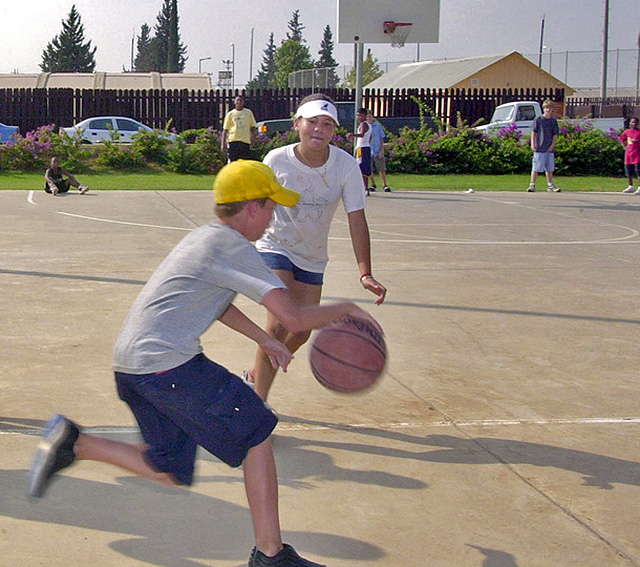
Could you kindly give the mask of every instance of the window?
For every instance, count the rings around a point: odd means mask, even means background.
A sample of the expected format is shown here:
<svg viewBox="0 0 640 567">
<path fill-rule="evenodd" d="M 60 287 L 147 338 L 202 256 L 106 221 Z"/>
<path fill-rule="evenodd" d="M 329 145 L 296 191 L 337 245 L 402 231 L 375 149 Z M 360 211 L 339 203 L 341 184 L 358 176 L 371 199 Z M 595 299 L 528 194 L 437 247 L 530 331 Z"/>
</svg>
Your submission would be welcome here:
<svg viewBox="0 0 640 567">
<path fill-rule="evenodd" d="M 117 126 L 119 131 L 137 132 L 141 129 L 141 125 L 137 124 L 137 123 L 130 120 L 124 119 L 116 119 Z"/>
<path fill-rule="evenodd" d="M 533 120 L 536 118 L 535 111 L 533 106 L 524 106 L 519 108 L 517 119 L 518 121 L 525 120 Z"/>
<path fill-rule="evenodd" d="M 100 119 L 92 120 L 89 124 L 88 128 L 92 130 L 112 130 L 113 128 L 112 122 L 110 118 Z"/>
</svg>

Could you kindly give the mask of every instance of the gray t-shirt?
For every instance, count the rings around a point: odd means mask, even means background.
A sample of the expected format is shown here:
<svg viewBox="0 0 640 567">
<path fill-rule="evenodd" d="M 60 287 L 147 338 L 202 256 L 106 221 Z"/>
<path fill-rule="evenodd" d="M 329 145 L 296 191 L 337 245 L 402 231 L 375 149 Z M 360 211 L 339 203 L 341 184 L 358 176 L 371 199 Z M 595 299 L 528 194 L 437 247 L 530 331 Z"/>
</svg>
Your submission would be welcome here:
<svg viewBox="0 0 640 567">
<path fill-rule="evenodd" d="M 135 300 L 122 328 L 115 347 L 113 367 L 115 371 L 131 374 L 146 374 L 166 371 L 185 363 L 202 351 L 200 337 L 229 306 L 239 292 L 260 304 L 267 292 L 277 288 L 287 288 L 280 279 L 267 267 L 252 243 L 234 229 L 216 222 L 212 222 L 189 233 L 162 262 Z"/>
</svg>

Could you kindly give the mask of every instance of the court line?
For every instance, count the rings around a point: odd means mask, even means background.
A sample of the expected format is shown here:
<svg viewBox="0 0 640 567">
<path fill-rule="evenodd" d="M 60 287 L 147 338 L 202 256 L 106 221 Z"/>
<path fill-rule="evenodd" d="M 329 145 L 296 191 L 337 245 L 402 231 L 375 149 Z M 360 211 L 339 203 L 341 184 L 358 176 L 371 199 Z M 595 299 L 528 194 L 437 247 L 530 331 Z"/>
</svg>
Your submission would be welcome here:
<svg viewBox="0 0 640 567">
<path fill-rule="evenodd" d="M 615 238 L 594 240 L 560 241 L 528 241 L 524 240 L 514 241 L 501 241 L 479 240 L 434 239 L 390 238 L 372 238 L 372 241 L 377 242 L 411 244 L 451 245 L 506 246 L 540 246 L 553 245 L 570 246 L 599 244 L 597 245 L 618 244 L 640 244 L 640 240 L 636 241 L 630 241 L 640 235 L 640 231 L 628 227 L 603 223 L 596 223 L 602 226 L 612 227 L 628 231 L 629 235 Z M 58 211 L 62 215 L 91 221 L 129 226 L 189 232 L 194 228 L 173 227 L 164 225 L 157 225 L 117 220 Z M 351 241 L 350 237 L 340 237 L 330 236 L 328 240 L 339 241 Z M 382 234 L 394 234 L 394 233 L 371 229 L 371 235 Z M 551 213 L 576 218 L 565 213 Z M 522 207 L 537 210 L 533 207 Z"/>
<path fill-rule="evenodd" d="M 640 417 L 603 418 L 560 418 L 538 419 L 511 419 L 507 420 L 495 419 L 461 420 L 451 420 L 445 419 L 433 422 L 400 422 L 333 424 L 327 423 L 289 423 L 280 421 L 277 429 L 281 431 L 308 431 L 331 430 L 352 431 L 378 429 L 384 430 L 425 428 L 434 427 L 483 427 L 529 425 L 601 425 L 640 424 Z M 125 426 L 121 427 L 108 427 L 94 426 L 92 427 L 83 427 L 83 431 L 88 431 L 94 434 L 137 434 L 141 431 L 136 427 Z M 0 426 L 0 435 L 40 435 L 42 431 L 41 427 L 27 428 L 10 428 L 4 429 Z"/>
<path fill-rule="evenodd" d="M 76 214 L 58 211 L 58 214 L 71 217 L 111 224 L 115 224 L 148 228 L 153 228 L 169 230 L 185 231 L 189 232 L 193 230 L 193 228 L 172 227 L 168 226 L 147 224 L 127 221 L 122 221 L 90 216 Z"/>
</svg>

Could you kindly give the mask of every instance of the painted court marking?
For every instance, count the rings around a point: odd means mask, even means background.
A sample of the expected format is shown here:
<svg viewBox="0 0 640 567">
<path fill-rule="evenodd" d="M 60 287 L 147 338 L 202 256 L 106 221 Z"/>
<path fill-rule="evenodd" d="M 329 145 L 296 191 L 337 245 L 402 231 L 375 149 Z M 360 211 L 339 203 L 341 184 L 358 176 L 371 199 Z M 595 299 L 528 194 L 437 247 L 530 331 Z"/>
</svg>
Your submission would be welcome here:
<svg viewBox="0 0 640 567">
<path fill-rule="evenodd" d="M 588 223 L 606 228 L 615 228 L 627 233 L 626 235 L 610 238 L 586 240 L 565 240 L 535 241 L 519 240 L 507 241 L 446 238 L 412 238 L 402 233 L 370 228 L 372 241 L 379 242 L 408 244 L 496 246 L 538 246 L 559 245 L 563 246 L 586 245 L 635 244 L 640 244 L 640 240 L 633 240 L 640 235 L 638 230 L 625 226 L 591 220 L 587 220 Z M 138 227 L 189 232 L 193 227 L 189 228 L 150 224 L 69 213 L 64 211 L 57 211 L 62 215 L 90 221 Z M 555 215 L 584 221 L 586 220 L 565 212 L 551 211 L 530 205 L 509 201 L 504 201 L 489 197 L 478 197 L 478 198 L 504 205 L 524 208 L 547 214 Z M 350 237 L 338 237 L 332 236 L 328 239 L 335 241 L 350 241 Z M 34 193 L 33 189 L 28 195 L 27 201 L 35 206 Z M 477 225 L 480 226 L 490 226 L 503 227 L 508 225 L 494 224 L 496 225 Z M 439 224 L 429 226 L 451 226 Z"/>
</svg>

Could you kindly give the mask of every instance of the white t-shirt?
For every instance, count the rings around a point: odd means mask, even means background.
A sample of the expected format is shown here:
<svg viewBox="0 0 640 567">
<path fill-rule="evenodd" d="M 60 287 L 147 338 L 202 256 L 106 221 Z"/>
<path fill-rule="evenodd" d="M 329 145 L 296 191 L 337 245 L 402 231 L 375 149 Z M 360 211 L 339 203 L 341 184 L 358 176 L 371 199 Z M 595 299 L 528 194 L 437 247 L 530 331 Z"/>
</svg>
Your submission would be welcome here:
<svg viewBox="0 0 640 567">
<path fill-rule="evenodd" d="M 300 193 L 300 199 L 294 207 L 284 207 L 279 205 L 275 208 L 273 221 L 263 236 L 255 245 L 260 252 L 274 252 L 284 255 L 298 267 L 304 270 L 319 273 L 324 272 L 328 259 L 328 236 L 331 223 L 339 202 L 343 201 L 344 211 L 348 213 L 365 209 L 365 193 L 363 188 L 362 175 L 355 158 L 343 150 L 331 145 L 328 160 L 322 167 L 311 168 L 297 159 L 294 153 L 294 148 L 297 143 L 270 151 L 264 159 L 264 163 L 271 167 L 281 184 Z"/>
</svg>

